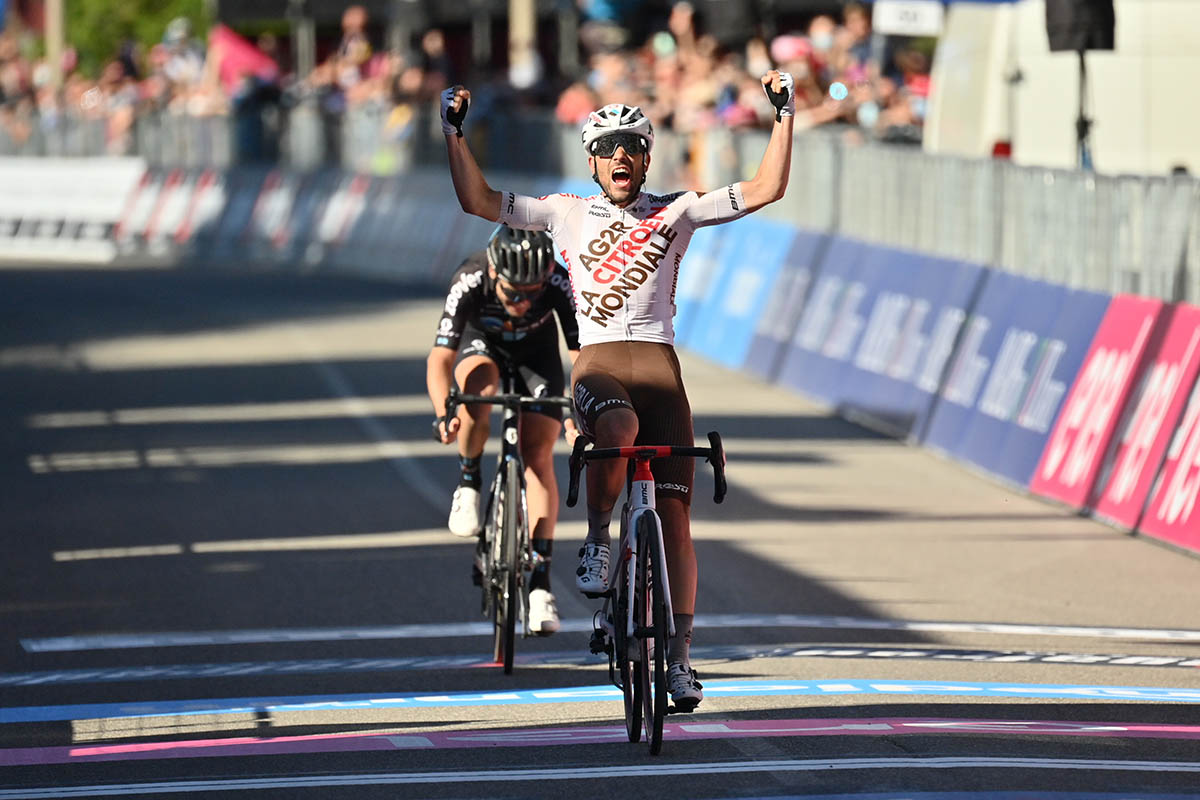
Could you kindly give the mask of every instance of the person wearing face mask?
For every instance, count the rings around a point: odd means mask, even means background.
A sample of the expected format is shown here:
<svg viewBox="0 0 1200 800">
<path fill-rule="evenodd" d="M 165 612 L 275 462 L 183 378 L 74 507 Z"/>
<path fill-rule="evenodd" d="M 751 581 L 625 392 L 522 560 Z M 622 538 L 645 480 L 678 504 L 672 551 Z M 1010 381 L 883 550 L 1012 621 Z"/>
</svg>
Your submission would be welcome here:
<svg viewBox="0 0 1200 800">
<path fill-rule="evenodd" d="M 561 193 L 535 198 L 490 187 L 460 133 L 471 92 L 458 85 L 442 94 L 442 118 L 453 185 L 463 210 L 517 228 L 549 232 L 570 273 L 582 348 L 572 370 L 576 417 L 581 431 L 599 447 L 631 446 L 637 443 L 693 446 L 692 416 L 674 348 L 675 285 L 689 241 L 697 228 L 732 221 L 783 197 L 789 176 L 795 107 L 792 76 L 785 72 L 769 71 L 760 80 L 775 110 L 775 123 L 755 177 L 704 193 L 685 191 L 659 195 L 643 191 L 655 138 L 652 124 L 638 107 L 612 103 L 588 115 L 580 133 L 590 172 L 601 192 L 586 198 Z M 694 465 L 691 459 L 672 458 L 655 467 L 657 510 L 662 518 L 676 634 L 668 644 L 668 685 L 676 708 L 694 708 L 704 696 L 689 656 L 698 569 L 690 534 L 690 498 Z M 577 573 L 577 586 L 586 596 L 599 597 L 607 588 L 611 545 L 610 520 L 625 481 L 626 465 L 616 458 L 591 465 L 587 471 L 588 532 Z"/>
<path fill-rule="evenodd" d="M 572 363 L 579 353 L 578 332 L 566 269 L 556 262 L 553 244 L 547 234 L 498 226 L 485 249 L 467 258 L 454 274 L 427 363 L 427 390 L 435 412 L 434 433 L 443 444 L 457 443 L 460 463 L 460 482 L 454 493 L 448 524 L 451 534 L 466 538 L 477 536 L 480 530 L 479 508 L 481 484 L 480 461 L 489 433 L 490 406 L 474 405 L 460 407 L 455 417 L 446 417 L 445 402 L 452 384 L 467 394 L 492 394 L 499 390 L 501 361 L 506 361 L 516 368 L 518 393 L 535 397 L 564 395 L 565 387 L 555 316 L 561 326 Z M 559 503 L 552 448 L 563 425 L 560 405 L 530 406 L 520 419 L 519 446 L 526 469 L 526 490 L 533 550 L 541 557 L 530 578 L 529 625 L 534 634 L 550 635 L 559 629 L 559 617 L 551 589 L 549 568 Z M 568 418 L 565 424 L 569 433 L 574 430 L 574 421 Z"/>
</svg>

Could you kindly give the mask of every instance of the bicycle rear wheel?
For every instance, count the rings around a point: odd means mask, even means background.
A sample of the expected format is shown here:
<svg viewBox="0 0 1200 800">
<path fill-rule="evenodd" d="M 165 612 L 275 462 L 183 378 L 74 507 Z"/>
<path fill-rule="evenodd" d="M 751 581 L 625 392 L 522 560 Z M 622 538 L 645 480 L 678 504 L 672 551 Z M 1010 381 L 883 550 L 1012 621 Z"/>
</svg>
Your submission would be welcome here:
<svg viewBox="0 0 1200 800">
<path fill-rule="evenodd" d="M 493 656 L 495 663 L 502 664 L 505 674 L 511 674 L 513 670 L 518 597 L 517 577 L 519 568 L 518 555 L 520 488 L 520 475 L 515 461 L 508 461 L 505 467 L 505 483 L 500 494 L 500 507 L 497 513 L 499 523 L 498 538 L 493 547 L 494 560 L 491 585 L 493 626 Z"/>
<path fill-rule="evenodd" d="M 657 517 L 651 513 L 644 513 L 637 519 L 636 532 L 638 544 L 635 608 L 635 622 L 639 630 L 638 644 L 639 664 L 635 667 L 639 674 L 647 742 L 652 755 L 661 752 L 668 697 L 665 665 L 667 630 L 665 597 L 660 588 L 666 577 L 660 573 L 661 559 Z"/>
</svg>

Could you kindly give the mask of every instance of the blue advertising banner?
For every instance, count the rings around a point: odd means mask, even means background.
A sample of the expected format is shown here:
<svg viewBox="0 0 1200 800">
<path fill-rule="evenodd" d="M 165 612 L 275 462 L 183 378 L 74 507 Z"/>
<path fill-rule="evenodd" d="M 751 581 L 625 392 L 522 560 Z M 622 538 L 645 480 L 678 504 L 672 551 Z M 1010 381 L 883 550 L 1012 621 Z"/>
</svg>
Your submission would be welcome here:
<svg viewBox="0 0 1200 800">
<path fill-rule="evenodd" d="M 896 250 L 887 250 L 885 267 L 873 283 L 866 326 L 853 360 L 843 380 L 844 396 L 841 405 L 847 415 L 861 418 L 904 438 L 923 428 L 958 333 L 981 279 L 982 267 Z"/>
<path fill-rule="evenodd" d="M 1014 419 L 1029 390 L 1054 393 L 1052 377 L 1064 349 L 1061 343 L 1049 339 L 1066 299 L 1067 289 L 1027 278 L 1005 274 L 1004 281 L 1011 282 L 1012 300 L 1001 309 L 992 304 L 999 281 L 992 285 L 981 300 L 979 315 L 989 317 L 994 323 L 984 347 L 977 355 L 987 360 L 987 365 L 980 377 L 971 418 L 952 455 L 995 473 L 998 457 L 1014 430 Z M 1031 378 L 1036 374 L 1042 377 L 1037 386 L 1031 386 Z"/>
<path fill-rule="evenodd" d="M 698 320 L 689 327 L 683 345 L 727 367 L 740 368 L 746 359 L 757 321 L 767 303 L 767 298 L 776 281 L 795 234 L 795 228 L 770 220 L 748 217 L 733 223 L 724 239 L 719 258 L 725 268 L 720 271 L 700 310 Z"/>
<path fill-rule="evenodd" d="M 784 353 L 791 340 L 804 309 L 805 300 L 819 270 L 820 260 L 829 241 L 828 236 L 800 229 L 796 231 L 790 250 L 784 259 L 773 286 L 768 291 L 766 304 L 758 320 L 743 366 L 750 373 L 767 380 L 774 380 Z"/>
<path fill-rule="evenodd" d="M 877 271 L 866 263 L 877 259 L 881 251 L 856 240 L 837 237 L 832 239 L 821 265 L 819 274 L 811 289 L 793 339 L 780 367 L 778 383 L 797 390 L 829 405 L 837 405 L 842 398 L 840 381 L 863 325 L 862 302 L 868 291 L 867 275 Z"/>
<path fill-rule="evenodd" d="M 1009 432 L 1003 450 L 990 456 L 982 466 L 990 472 L 1022 486 L 1028 486 L 1068 393 L 1081 369 L 1092 342 L 1111 302 L 1111 295 L 1081 290 L 1067 290 L 1064 302 L 1053 327 L 1040 343 L 1041 351 L 1026 364 L 1027 381 L 1018 406 L 1012 411 Z"/>
<path fill-rule="evenodd" d="M 970 309 L 961 327 L 955 347 L 932 408 L 926 427 L 919 437 L 921 444 L 939 452 L 954 455 L 973 418 L 977 401 L 985 378 L 1000 344 L 1008 317 L 1013 313 L 1021 288 L 1021 279 L 1009 273 L 986 268 L 983 278 L 983 287 L 975 307 Z"/>
<path fill-rule="evenodd" d="M 1077 291 L 1004 272 L 990 271 L 979 302 L 965 322 L 923 443 L 1018 485 L 1026 485 L 1036 464 L 1051 426 L 1107 306 L 1108 296 Z"/>
</svg>

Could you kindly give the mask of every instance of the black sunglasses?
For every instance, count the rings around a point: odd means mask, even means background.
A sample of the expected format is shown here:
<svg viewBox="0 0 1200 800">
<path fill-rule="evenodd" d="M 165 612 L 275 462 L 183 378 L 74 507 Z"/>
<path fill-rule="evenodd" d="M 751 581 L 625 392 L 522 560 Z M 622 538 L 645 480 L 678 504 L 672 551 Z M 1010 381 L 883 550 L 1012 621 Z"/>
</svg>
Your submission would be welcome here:
<svg viewBox="0 0 1200 800">
<path fill-rule="evenodd" d="M 532 301 L 541 295 L 545 290 L 546 286 L 544 283 L 533 286 L 510 286 L 499 282 L 497 286 L 502 292 L 504 296 L 510 304 L 517 304 L 528 300 Z"/>
<path fill-rule="evenodd" d="M 627 133 L 618 133 L 605 136 L 596 140 L 591 146 L 591 151 L 593 155 L 607 158 L 613 156 L 619 146 L 623 148 L 628 155 L 637 155 L 647 152 L 645 139 L 637 134 Z"/>
</svg>

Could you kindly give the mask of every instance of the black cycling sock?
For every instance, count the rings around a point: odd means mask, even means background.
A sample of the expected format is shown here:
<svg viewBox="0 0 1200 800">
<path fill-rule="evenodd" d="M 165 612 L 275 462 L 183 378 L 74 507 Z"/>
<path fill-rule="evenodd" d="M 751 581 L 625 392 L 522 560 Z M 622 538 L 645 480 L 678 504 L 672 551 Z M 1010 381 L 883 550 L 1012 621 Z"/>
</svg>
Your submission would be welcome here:
<svg viewBox="0 0 1200 800">
<path fill-rule="evenodd" d="M 667 662 L 672 663 L 690 664 L 690 656 L 689 652 L 692 634 L 694 615 L 688 614 L 672 614 L 676 633 L 669 641 L 667 651 Z"/>
<path fill-rule="evenodd" d="M 588 523 L 588 531 L 585 542 L 595 544 L 602 544 L 611 546 L 611 537 L 609 531 L 609 527 L 611 520 L 612 510 L 600 511 L 589 506 L 587 511 Z"/>
<path fill-rule="evenodd" d="M 544 589 L 551 592 L 550 577 L 550 568 L 553 545 L 553 539 L 532 539 L 532 550 L 541 557 L 537 566 L 533 569 L 530 580 L 530 590 Z"/>
<path fill-rule="evenodd" d="M 459 487 L 470 487 L 478 490 L 481 486 L 481 472 L 480 468 L 481 456 L 470 458 L 459 455 L 460 471 Z"/>
</svg>

